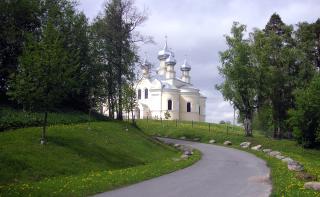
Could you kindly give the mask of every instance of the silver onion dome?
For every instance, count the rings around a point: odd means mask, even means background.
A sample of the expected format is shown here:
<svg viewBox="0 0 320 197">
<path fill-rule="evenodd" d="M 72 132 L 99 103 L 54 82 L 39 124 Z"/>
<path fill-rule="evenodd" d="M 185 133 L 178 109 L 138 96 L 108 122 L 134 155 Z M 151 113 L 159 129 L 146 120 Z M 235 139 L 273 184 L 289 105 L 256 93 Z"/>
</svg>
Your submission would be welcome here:
<svg viewBox="0 0 320 197">
<path fill-rule="evenodd" d="M 176 61 L 174 57 L 174 53 L 173 52 L 169 52 L 169 56 L 165 61 L 166 64 L 169 65 L 173 65 L 173 67 L 176 63 Z"/>
<path fill-rule="evenodd" d="M 167 59 L 170 55 L 170 51 L 168 50 L 167 41 L 167 36 L 165 36 L 166 42 L 165 40 L 165 45 L 162 51 L 161 49 L 158 53 L 158 58 L 159 60 L 163 60 Z"/>
<path fill-rule="evenodd" d="M 161 49 L 158 53 L 158 58 L 159 60 L 163 60 L 167 59 L 170 55 L 170 51 L 168 50 L 167 43 L 165 43 L 165 45 L 162 51 Z"/>
<path fill-rule="evenodd" d="M 191 67 L 189 63 L 188 63 L 186 59 L 185 58 L 183 65 L 181 65 L 180 70 L 183 71 L 190 71 L 191 69 Z"/>
<path fill-rule="evenodd" d="M 151 68 L 151 64 L 147 59 L 147 57 L 145 57 L 145 58 L 141 65 L 142 68 L 149 69 Z"/>
</svg>

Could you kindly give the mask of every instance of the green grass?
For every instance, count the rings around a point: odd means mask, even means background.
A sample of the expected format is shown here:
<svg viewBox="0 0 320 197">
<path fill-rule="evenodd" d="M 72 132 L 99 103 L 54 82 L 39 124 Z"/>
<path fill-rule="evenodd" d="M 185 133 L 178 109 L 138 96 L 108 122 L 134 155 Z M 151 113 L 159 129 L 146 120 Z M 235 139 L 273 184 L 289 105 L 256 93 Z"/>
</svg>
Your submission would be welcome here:
<svg viewBox="0 0 320 197">
<path fill-rule="evenodd" d="M 39 144 L 41 128 L 36 127 L 19 129 L 9 132 L 0 132 L 0 196 L 83 196 L 105 191 L 174 171 L 192 164 L 200 158 L 199 152 L 187 160 L 177 161 L 173 161 L 173 159 L 182 155 L 174 149 L 159 143 L 155 141 L 136 128 L 124 122 L 108 121 L 110 122 L 96 122 L 91 124 L 91 130 L 87 130 L 88 126 L 86 123 L 73 125 L 57 125 L 48 127 L 48 144 L 44 146 Z"/>
<path fill-rule="evenodd" d="M 306 172 L 316 176 L 318 181 L 320 178 L 320 150 L 304 149 L 292 140 L 274 140 L 270 138 L 267 138 L 257 132 L 254 133 L 254 137 L 244 137 L 244 131 L 239 127 L 233 127 L 229 125 L 215 124 L 210 124 L 210 133 L 209 131 L 209 123 L 194 123 L 193 128 L 191 122 L 178 122 L 176 127 L 176 121 L 163 121 L 162 126 L 160 121 L 148 120 L 150 121 L 143 120 L 139 120 L 137 124 L 147 135 L 156 135 L 167 136 L 177 138 L 184 136 L 189 139 L 200 138 L 202 142 L 207 143 L 211 139 L 215 139 L 218 145 L 222 145 L 225 140 L 229 140 L 233 143 L 232 147 L 243 150 L 239 146 L 240 142 L 249 141 L 253 143 L 253 145 L 261 144 L 265 148 L 269 148 L 280 151 L 285 155 L 290 157 L 302 163 L 305 167 Z M 295 196 L 299 197 L 310 196 L 320 196 L 320 192 L 315 192 L 311 190 L 307 190 L 303 188 L 305 181 L 298 178 L 296 173 L 288 170 L 286 165 L 278 159 L 270 157 L 261 152 L 246 150 L 267 161 L 267 163 L 271 170 L 271 175 L 273 187 L 272 196 L 278 197 L 279 196 Z"/>
<path fill-rule="evenodd" d="M 41 126 L 43 122 L 43 118 L 44 114 L 36 112 L 25 112 L 21 110 L 17 110 L 9 107 L 0 106 L 0 131 L 25 127 L 37 126 Z M 64 124 L 79 123 L 88 122 L 89 118 L 88 114 L 82 112 L 76 111 L 69 111 L 67 112 L 50 112 L 48 115 L 48 125 L 60 124 Z M 105 119 L 101 116 L 92 116 L 91 120 L 95 121 Z"/>
</svg>

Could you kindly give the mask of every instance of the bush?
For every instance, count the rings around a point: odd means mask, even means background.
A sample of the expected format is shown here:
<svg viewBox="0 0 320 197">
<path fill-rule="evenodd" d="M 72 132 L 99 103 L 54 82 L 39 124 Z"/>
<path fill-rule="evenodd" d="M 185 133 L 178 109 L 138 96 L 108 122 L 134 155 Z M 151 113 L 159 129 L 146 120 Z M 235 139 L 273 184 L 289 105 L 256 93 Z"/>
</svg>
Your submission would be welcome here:
<svg viewBox="0 0 320 197">
<path fill-rule="evenodd" d="M 298 141 L 300 143 L 305 147 L 315 147 L 320 145 L 320 85 L 320 75 L 317 75 L 312 81 L 306 89 L 300 90 L 296 92 L 296 108 L 289 111 L 289 123 L 293 128 L 293 132 L 294 136 Z"/>
</svg>

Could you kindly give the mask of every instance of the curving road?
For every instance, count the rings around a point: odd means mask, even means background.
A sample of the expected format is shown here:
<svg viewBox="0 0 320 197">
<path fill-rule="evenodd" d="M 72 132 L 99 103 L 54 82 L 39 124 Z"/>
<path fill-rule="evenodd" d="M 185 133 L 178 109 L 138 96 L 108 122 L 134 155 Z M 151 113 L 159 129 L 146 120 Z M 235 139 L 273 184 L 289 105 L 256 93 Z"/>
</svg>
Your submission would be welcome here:
<svg viewBox="0 0 320 197">
<path fill-rule="evenodd" d="M 208 197 L 266 197 L 270 195 L 272 189 L 269 179 L 269 170 L 264 161 L 249 153 L 234 149 L 213 145 L 186 141 L 161 138 L 163 140 L 173 143 L 177 143 L 186 145 L 190 145 L 202 152 L 202 159 L 190 167 L 156 178 L 139 183 L 126 187 L 95 195 L 101 197 Z"/>
</svg>

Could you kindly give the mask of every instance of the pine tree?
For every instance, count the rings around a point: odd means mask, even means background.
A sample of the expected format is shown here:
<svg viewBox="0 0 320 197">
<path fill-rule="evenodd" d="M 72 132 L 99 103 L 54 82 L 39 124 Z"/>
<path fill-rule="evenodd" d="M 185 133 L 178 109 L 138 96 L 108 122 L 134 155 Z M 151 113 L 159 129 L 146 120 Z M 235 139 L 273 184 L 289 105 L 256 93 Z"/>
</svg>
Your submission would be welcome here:
<svg viewBox="0 0 320 197">
<path fill-rule="evenodd" d="M 43 36 L 41 40 L 37 41 L 31 36 L 29 36 L 28 42 L 24 50 L 23 54 L 19 60 L 19 65 L 17 74 L 12 80 L 10 84 L 10 90 L 9 94 L 20 103 L 31 107 L 36 110 L 40 110 L 44 113 L 41 143 L 46 143 L 46 132 L 48 111 L 60 103 L 65 96 L 67 92 L 69 92 L 74 82 L 75 71 L 75 67 L 69 66 L 68 63 L 68 53 L 63 47 L 63 43 L 61 39 L 59 31 L 54 27 L 51 20 L 49 20 L 43 31 Z"/>
</svg>

